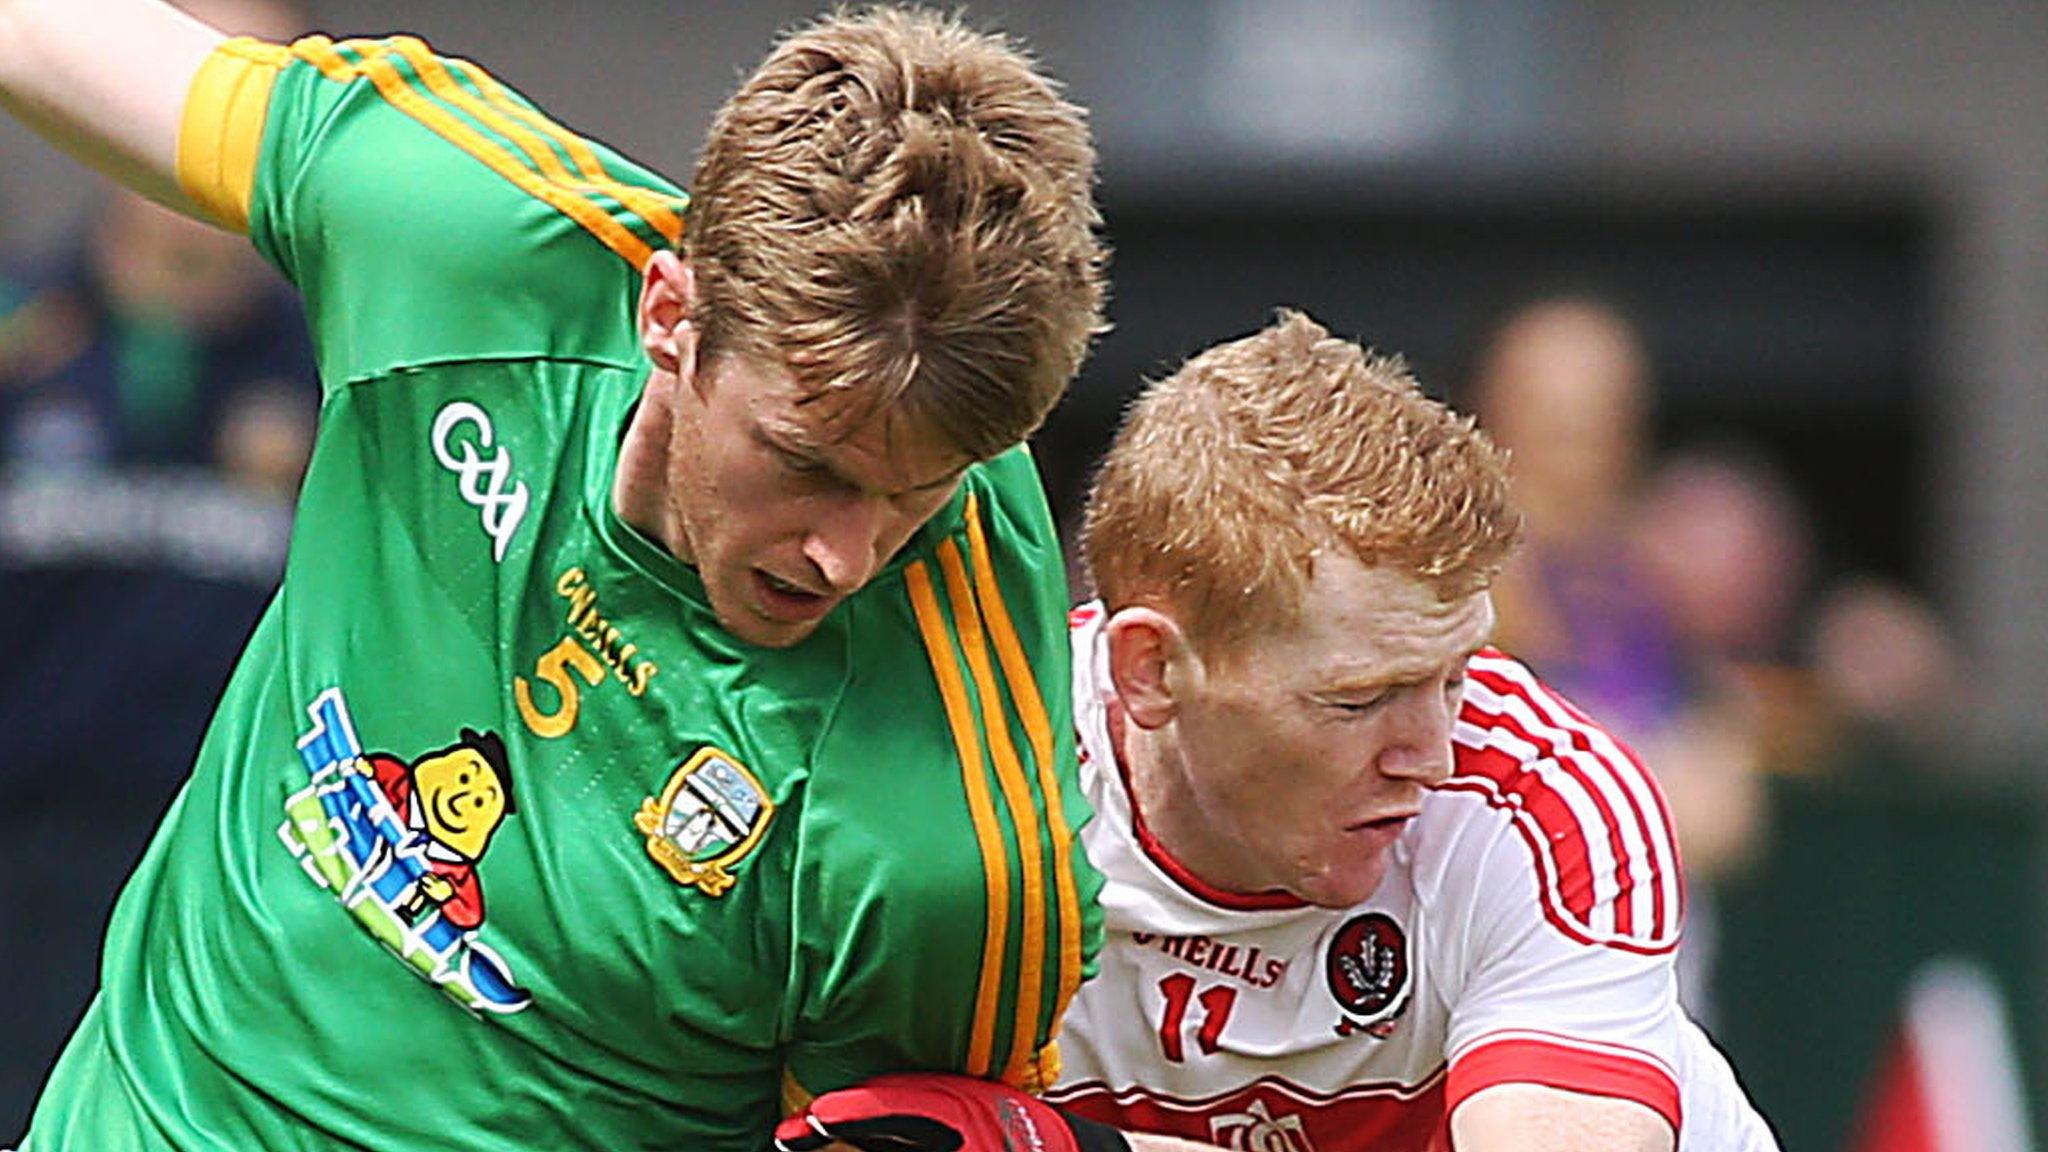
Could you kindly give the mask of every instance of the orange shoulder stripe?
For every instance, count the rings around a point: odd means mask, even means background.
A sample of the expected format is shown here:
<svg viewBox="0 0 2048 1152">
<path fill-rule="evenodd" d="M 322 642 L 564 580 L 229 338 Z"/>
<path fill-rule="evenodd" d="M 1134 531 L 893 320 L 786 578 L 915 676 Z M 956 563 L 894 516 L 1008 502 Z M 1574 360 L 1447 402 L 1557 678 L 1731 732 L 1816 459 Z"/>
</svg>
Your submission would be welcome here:
<svg viewBox="0 0 2048 1152">
<path fill-rule="evenodd" d="M 920 633 L 943 701 L 962 772 L 963 785 L 981 857 L 987 906 L 983 948 L 967 1062 L 963 1070 L 969 1075 L 987 1077 L 993 1065 L 994 1029 L 1007 938 L 1009 892 L 1007 858 L 983 767 L 983 759 L 972 710 L 927 565 L 921 560 L 906 569 L 906 583 Z"/>
<path fill-rule="evenodd" d="M 1058 905 L 1059 962 L 1054 1011 L 1055 1023 L 1071 1001 L 1082 979 L 1081 912 L 1073 873 L 1072 834 L 1064 814 L 1062 793 L 1055 762 L 1055 743 L 1049 714 L 997 581 L 986 534 L 975 505 L 970 504 L 967 525 L 978 594 L 1006 677 L 1016 702 L 1036 763 L 1037 781 L 1046 806 L 1046 823 L 1053 854 L 1053 875 Z"/>
<path fill-rule="evenodd" d="M 493 79 L 489 83 L 498 96 L 480 98 L 454 79 L 447 66 L 455 63 L 467 77 L 490 79 L 482 69 L 466 61 L 445 61 L 415 37 L 394 37 L 391 43 L 431 93 L 512 141 L 550 182 L 580 191 L 604 193 L 632 211 L 671 244 L 680 237 L 680 219 L 645 189 L 633 189 L 613 179 L 584 142 L 543 116 L 519 106 Z M 588 160 L 576 156 L 581 179 L 569 172 L 549 143 L 550 139 L 571 151 L 567 142 L 574 140 Z M 649 203 L 662 219 L 658 222 L 648 211 Z M 535 125 L 545 126 L 537 136 L 533 129 Z M 513 117 L 514 109 L 528 115 Z"/>
<path fill-rule="evenodd" d="M 1033 1054 L 1043 987 L 1046 934 L 1046 907 L 1039 813 L 1013 741 L 1003 703 L 1004 698 L 991 663 L 989 645 L 976 598 L 957 541 L 948 538 L 938 547 L 939 558 L 962 647 L 980 699 L 982 721 L 1019 850 L 1022 892 L 1022 931 L 1017 988 L 1013 1006 L 1011 1048 L 1001 1068 L 1006 1078 L 1016 1074 Z M 978 512 L 970 498 L 967 514 L 970 519 Z"/>
<path fill-rule="evenodd" d="M 496 108 L 526 123 L 561 146 L 570 156 L 585 179 L 612 196 L 637 214 L 672 245 L 678 242 L 683 234 L 684 224 L 673 198 L 666 194 L 613 179 L 587 140 L 517 100 L 488 72 L 466 60 L 450 59 L 445 61 L 472 82 Z"/>
<path fill-rule="evenodd" d="M 360 63 L 350 63 L 325 36 L 302 38 L 291 47 L 295 55 L 310 62 L 331 79 L 343 81 L 365 76 L 388 103 L 472 156 L 528 194 L 565 214 L 637 269 L 652 256 L 653 248 L 609 212 L 569 184 L 549 180 L 524 164 L 507 149 L 416 89 L 388 58 L 393 47 L 377 41 L 351 42 L 348 46 L 360 55 Z"/>
</svg>

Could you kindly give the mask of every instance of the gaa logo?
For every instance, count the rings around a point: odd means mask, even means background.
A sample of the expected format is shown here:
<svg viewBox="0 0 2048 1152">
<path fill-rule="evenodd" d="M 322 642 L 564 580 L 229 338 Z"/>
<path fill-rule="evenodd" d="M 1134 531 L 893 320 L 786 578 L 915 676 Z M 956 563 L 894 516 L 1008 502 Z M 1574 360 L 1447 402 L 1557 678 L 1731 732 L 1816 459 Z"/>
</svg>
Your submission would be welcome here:
<svg viewBox="0 0 2048 1152">
<path fill-rule="evenodd" d="M 1410 969 L 1405 933 L 1393 919 L 1382 913 L 1367 913 L 1349 920 L 1333 935 L 1326 957 L 1326 975 L 1331 994 L 1353 1023 L 1361 1024 L 1390 1021 L 1405 1008 L 1410 988 Z"/>
<path fill-rule="evenodd" d="M 430 433 L 430 443 L 439 465 L 458 476 L 461 499 L 479 509 L 483 529 L 494 544 L 493 560 L 501 563 L 510 540 L 527 510 L 530 494 L 526 484 L 510 478 L 511 458 L 502 447 L 485 457 L 478 450 L 494 448 L 495 431 L 488 413 L 469 401 L 454 401 L 438 411 Z M 457 438 L 456 431 L 466 425 L 474 429 L 472 436 Z"/>
</svg>

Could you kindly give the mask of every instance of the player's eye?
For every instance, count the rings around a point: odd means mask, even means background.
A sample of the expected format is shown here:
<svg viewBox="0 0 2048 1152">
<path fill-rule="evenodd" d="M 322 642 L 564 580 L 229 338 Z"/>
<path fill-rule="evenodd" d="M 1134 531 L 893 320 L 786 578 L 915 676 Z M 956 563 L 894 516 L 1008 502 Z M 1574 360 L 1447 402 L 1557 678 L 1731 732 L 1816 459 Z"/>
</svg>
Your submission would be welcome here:
<svg viewBox="0 0 2048 1152">
<path fill-rule="evenodd" d="M 828 470 L 826 464 L 817 458 L 799 453 L 774 442 L 762 439 L 777 461 L 779 466 L 789 473 L 801 476 L 813 476 L 823 474 Z"/>
</svg>

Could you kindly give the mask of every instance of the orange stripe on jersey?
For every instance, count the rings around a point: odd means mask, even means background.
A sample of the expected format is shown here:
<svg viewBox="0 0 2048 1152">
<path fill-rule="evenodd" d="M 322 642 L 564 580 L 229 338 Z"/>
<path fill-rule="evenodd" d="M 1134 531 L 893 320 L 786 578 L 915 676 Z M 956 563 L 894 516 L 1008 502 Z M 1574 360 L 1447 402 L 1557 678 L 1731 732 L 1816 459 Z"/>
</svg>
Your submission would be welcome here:
<svg viewBox="0 0 2048 1152">
<path fill-rule="evenodd" d="M 1016 702 L 1036 763 L 1038 786 L 1044 799 L 1047 830 L 1052 846 L 1055 889 L 1058 903 L 1059 961 L 1054 1022 L 1063 1014 L 1082 978 L 1081 942 L 1081 914 L 1072 867 L 1072 834 L 1064 815 L 1061 789 L 1054 762 L 1055 746 L 1050 718 L 1028 659 L 1002 597 L 977 503 L 970 495 L 966 519 L 977 590 L 1006 677 Z"/>
<path fill-rule="evenodd" d="M 325 37 L 310 37 L 293 44 L 294 53 L 314 64 L 331 79 L 347 80 L 366 76 L 388 103 L 469 154 L 530 195 L 565 214 L 638 270 L 652 256 L 652 247 L 587 196 L 579 194 L 572 185 L 551 181 L 521 163 L 511 152 L 415 88 L 388 58 L 393 47 L 380 42 L 350 42 L 348 46 L 360 55 L 360 63 L 350 64 Z"/>
<path fill-rule="evenodd" d="M 948 539 L 941 543 L 938 554 L 961 643 L 980 699 L 982 719 L 1018 845 L 1022 893 L 1022 929 L 1017 992 L 1013 1007 L 1011 1047 L 1001 1069 L 1006 1079 L 1020 1075 L 1035 1051 L 1036 1029 L 1044 983 L 1044 962 L 1047 926 L 1043 860 L 1039 812 L 1032 799 L 1031 788 L 1013 742 L 978 605 L 956 540 Z"/>
<path fill-rule="evenodd" d="M 332 40 L 323 35 L 314 34 L 297 40 L 289 47 L 293 55 L 314 65 L 328 80 L 345 84 L 357 77 L 356 67 L 338 52 Z"/>
<path fill-rule="evenodd" d="M 391 43 L 435 96 L 459 109 L 513 142 L 551 183 L 581 192 L 600 192 L 628 208 L 672 244 L 680 235 L 680 222 L 673 212 L 644 190 L 632 189 L 611 178 L 586 143 L 537 113 L 520 107 L 493 81 L 498 98 L 478 97 L 454 79 L 446 64 L 460 64 L 466 76 L 489 78 L 483 70 L 465 61 L 442 61 L 425 43 L 413 37 L 394 37 Z M 578 159 L 581 181 L 564 166 L 548 140 L 566 145 L 569 140 L 577 141 L 590 163 Z M 650 217 L 646 206 L 650 204 L 666 220 L 666 229 Z M 530 114 L 517 122 L 509 115 L 514 108 Z M 538 136 L 530 126 L 537 124 L 546 126 Z"/>
<path fill-rule="evenodd" d="M 271 93 L 278 72 L 291 56 L 286 48 L 243 37 L 224 42 L 207 57 L 191 83 L 182 115 L 176 150 L 176 175 L 180 188 L 219 223 L 246 234 L 257 166 Z"/>
<path fill-rule="evenodd" d="M 780 1094 L 780 1099 L 784 1118 L 794 1116 L 805 1110 L 815 1098 L 815 1094 L 809 1091 L 786 1067 L 783 1073 Z"/>
<path fill-rule="evenodd" d="M 473 83 L 496 108 L 528 124 L 564 149 L 575 163 L 580 173 L 595 186 L 605 191 L 637 214 L 672 245 L 680 240 L 685 227 L 676 201 L 668 195 L 613 179 L 588 141 L 513 97 L 500 83 L 481 68 L 466 60 L 450 59 L 445 61 Z"/>
<path fill-rule="evenodd" d="M 982 766 L 983 760 L 970 701 L 951 646 L 949 633 L 925 562 L 918 561 L 906 569 L 906 583 L 918 627 L 939 688 L 960 763 L 964 790 L 982 861 L 987 909 L 983 949 L 965 1074 L 986 1077 L 993 1066 L 993 1031 L 1001 987 L 1001 975 L 1007 944 L 1008 906 L 1008 869 L 1002 838 Z"/>
</svg>

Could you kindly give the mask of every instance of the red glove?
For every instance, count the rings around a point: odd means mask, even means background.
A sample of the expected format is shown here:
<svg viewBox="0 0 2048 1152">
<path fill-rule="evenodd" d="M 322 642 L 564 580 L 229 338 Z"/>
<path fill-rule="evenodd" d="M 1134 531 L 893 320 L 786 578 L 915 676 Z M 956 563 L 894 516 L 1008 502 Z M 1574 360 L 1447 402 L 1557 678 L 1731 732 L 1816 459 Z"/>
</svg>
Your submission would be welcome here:
<svg viewBox="0 0 2048 1152">
<path fill-rule="evenodd" d="M 870 1152 L 1131 1152 L 1125 1137 L 1112 1127 L 1071 1115 L 1003 1084 L 952 1074 L 892 1074 L 815 1098 L 804 1112 L 783 1121 L 776 1129 L 775 1146 L 782 1152 L 812 1152 L 838 1140 Z"/>
</svg>

